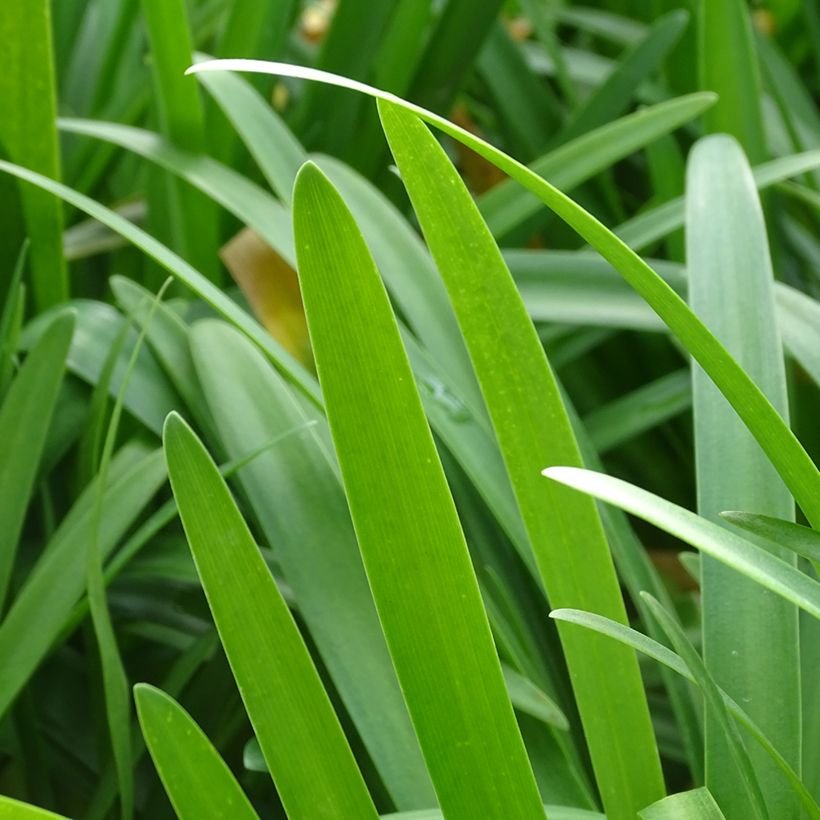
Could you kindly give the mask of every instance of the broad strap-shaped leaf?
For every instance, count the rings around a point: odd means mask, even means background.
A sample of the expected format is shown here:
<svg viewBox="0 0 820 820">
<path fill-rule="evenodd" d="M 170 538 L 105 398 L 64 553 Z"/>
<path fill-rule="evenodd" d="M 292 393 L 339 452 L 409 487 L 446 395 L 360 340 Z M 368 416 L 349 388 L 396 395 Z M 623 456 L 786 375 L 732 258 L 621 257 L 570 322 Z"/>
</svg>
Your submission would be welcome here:
<svg viewBox="0 0 820 820">
<path fill-rule="evenodd" d="M 647 302 L 710 376 L 761 445 L 810 521 L 820 525 L 820 472 L 795 436 L 753 381 L 678 295 L 630 248 L 587 211 L 525 166 L 473 134 L 426 109 L 363 83 L 318 70 L 282 63 L 248 60 L 218 60 L 189 67 L 188 72 L 228 70 L 256 72 L 314 80 L 352 89 L 395 104 L 411 112 L 473 150 L 531 191 L 606 259 Z M 0 169 L 22 176 L 22 170 L 0 164 Z"/>
<path fill-rule="evenodd" d="M 314 164 L 301 169 L 294 191 L 294 229 L 302 292 L 327 413 L 361 553 L 387 642 L 442 810 L 449 820 L 543 817 L 543 809 L 505 687 L 467 547 L 384 286 L 356 224 L 338 193 Z"/>
<path fill-rule="evenodd" d="M 713 796 L 705 787 L 694 790 L 673 794 L 651 805 L 638 813 L 638 817 L 642 820 L 725 820 L 724 815 L 715 801 Z"/>
<path fill-rule="evenodd" d="M 17 544 L 24 521 L 56 402 L 75 325 L 74 313 L 63 311 L 55 317 L 28 355 L 23 365 L 11 384 L 0 408 L 0 534 L 0 610 L 2 610 L 15 560 Z"/>
<path fill-rule="evenodd" d="M 746 158 L 735 140 L 722 134 L 701 139 L 692 150 L 688 164 L 686 236 L 689 304 L 758 385 L 784 419 L 788 420 L 785 368 L 775 305 L 774 284 L 764 219 Z M 738 702 L 747 703 L 750 715 L 795 768 L 800 768 L 800 671 L 797 608 L 707 555 L 701 565 L 704 660 L 718 684 Z M 762 450 L 702 368 L 694 364 L 692 379 L 698 513 L 716 523 L 724 509 L 750 509 L 782 518 L 794 517 L 794 505 L 789 492 Z M 727 815 L 747 816 L 751 810 L 738 783 L 738 772 L 729 759 L 723 734 L 706 719 L 706 784 Z M 771 762 L 754 749 L 754 764 L 771 813 L 778 818 L 796 817 L 798 809 Z M 779 558 L 796 566 L 796 556 L 786 549 L 774 549 Z"/>
<path fill-rule="evenodd" d="M 146 684 L 139 684 L 133 689 L 139 720 L 146 743 L 169 798 L 180 820 L 201 820 L 208 817 L 234 818 L 238 820 L 258 820 L 258 816 L 228 767 L 210 741 L 193 719 L 174 699 L 161 690 Z"/>
<path fill-rule="evenodd" d="M 764 587 L 790 601 L 816 618 L 820 618 L 820 584 L 790 564 L 720 526 L 700 517 L 692 512 L 619 479 L 596 472 L 570 467 L 553 467 L 544 470 L 544 475 L 551 479 L 621 508 L 677 537 L 706 554 L 735 569 Z"/>
<path fill-rule="evenodd" d="M 626 614 L 608 546 L 593 502 L 576 494 L 552 491 L 539 477 L 544 465 L 583 463 L 555 380 L 535 330 L 496 245 L 463 182 L 427 127 L 417 118 L 393 104 L 378 101 L 383 126 L 431 252 L 447 288 L 486 403 L 548 596 L 553 606 L 581 606 L 625 622 Z M 561 637 L 604 805 L 612 818 L 626 817 L 664 794 L 660 765 L 635 655 L 604 640 L 591 641 L 577 629 Z M 600 679 L 605 673 L 609 685 L 602 689 Z"/>
<path fill-rule="evenodd" d="M 277 790 L 290 820 L 363 820 L 377 815 L 352 753 L 297 626 L 219 470 L 198 438 L 178 415 L 172 414 L 165 423 L 164 444 L 171 484 L 191 550 L 223 646 Z"/>
</svg>

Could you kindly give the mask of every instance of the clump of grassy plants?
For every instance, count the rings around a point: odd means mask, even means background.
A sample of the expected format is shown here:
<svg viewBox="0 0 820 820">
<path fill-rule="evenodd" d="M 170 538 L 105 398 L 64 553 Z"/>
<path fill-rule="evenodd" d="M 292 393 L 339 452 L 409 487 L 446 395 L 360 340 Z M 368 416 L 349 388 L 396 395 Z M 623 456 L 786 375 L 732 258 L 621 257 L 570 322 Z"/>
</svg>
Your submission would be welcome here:
<svg viewBox="0 0 820 820">
<path fill-rule="evenodd" d="M 0 817 L 266 817 L 299 820 L 546 818 L 553 820 L 820 817 L 820 704 L 813 681 L 820 669 L 820 554 L 818 221 L 820 14 L 815 2 L 752 13 L 741 0 L 641 4 L 434 3 L 341 1 L 335 10 L 293 2 L 92 2 L 86 5 L 30 0 L 0 9 L 0 29 L 14 56 L 0 86 L 9 116 L 0 125 L 0 185 L 8 194 L 0 264 L 7 271 L 0 327 L 0 607 Z"/>
</svg>

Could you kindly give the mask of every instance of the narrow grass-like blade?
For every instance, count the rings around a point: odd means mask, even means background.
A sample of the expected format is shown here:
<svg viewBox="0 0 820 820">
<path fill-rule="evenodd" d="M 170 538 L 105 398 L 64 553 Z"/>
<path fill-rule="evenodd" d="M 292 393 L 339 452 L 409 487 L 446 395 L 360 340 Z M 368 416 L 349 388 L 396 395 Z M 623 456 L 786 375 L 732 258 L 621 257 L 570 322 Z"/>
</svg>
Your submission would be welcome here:
<svg viewBox="0 0 820 820">
<path fill-rule="evenodd" d="M 755 513 L 728 511 L 720 513 L 723 519 L 736 526 L 770 542 L 774 548 L 785 548 L 815 563 L 815 567 L 820 567 L 820 532 L 793 522 Z"/>
<path fill-rule="evenodd" d="M 118 214 L 76 191 L 41 175 L 7 162 L 0 161 L 0 170 L 27 181 L 44 189 L 75 206 L 121 235 L 161 265 L 196 294 L 249 336 L 315 404 L 320 402 L 317 386 L 314 380 L 297 361 L 272 339 L 270 335 L 238 305 L 190 265 L 147 233 Z"/>
<path fill-rule="evenodd" d="M 199 820 L 210 817 L 221 817 L 239 820 L 258 820 L 258 816 L 231 772 L 210 741 L 191 717 L 176 701 L 164 692 L 146 684 L 138 684 L 133 690 L 140 723 L 145 740 L 161 779 L 179 820 Z"/>
<path fill-rule="evenodd" d="M 724 815 L 711 793 L 705 788 L 700 788 L 671 795 L 637 813 L 640 820 L 726 820 Z"/>
<path fill-rule="evenodd" d="M 433 113 L 391 94 L 361 83 L 323 72 L 287 64 L 248 60 L 220 60 L 193 66 L 187 71 L 232 70 L 265 73 L 315 80 L 353 89 L 404 108 L 471 148 L 529 189 L 601 254 L 649 304 L 709 375 L 759 442 L 810 521 L 820 524 L 820 473 L 798 440 L 753 381 L 675 292 L 633 251 L 594 217 L 528 168 L 464 129 Z M 0 169 L 10 170 L 1 163 Z"/>
<path fill-rule="evenodd" d="M 783 418 L 788 421 L 785 369 L 776 313 L 772 270 L 764 220 L 748 164 L 738 143 L 730 137 L 718 135 L 702 139 L 693 149 L 688 163 L 686 238 L 689 304 L 754 380 Z M 711 675 L 729 695 L 748 706 L 749 714 L 796 769 L 800 765 L 800 674 L 797 608 L 706 555 L 702 563 L 703 655 Z M 698 514 L 718 522 L 724 509 L 748 509 L 782 518 L 794 517 L 794 504 L 788 491 L 763 451 L 703 370 L 695 364 L 692 380 Z M 720 731 L 706 719 L 706 784 L 727 814 L 741 816 L 750 812 Z M 771 763 L 755 750 L 752 757 L 770 810 L 778 818 L 794 817 L 797 808 Z M 786 549 L 774 550 L 780 559 L 796 565 L 796 557 Z M 759 640 L 764 631 L 769 640 Z"/>
<path fill-rule="evenodd" d="M 57 179 L 60 169 L 58 138 L 55 127 L 56 113 L 56 95 L 52 49 L 51 4 L 48 0 L 15 0 L 0 5 L 0 40 L 4 45 L 4 67 L 0 75 L 0 106 L 4 112 L 0 122 L 0 153 L 3 157 Z M 30 259 L 34 303 L 39 310 L 67 300 L 69 294 L 68 279 L 62 248 L 63 216 L 59 203 L 41 191 L 26 188 L 20 191 L 28 234 L 31 240 Z"/>
<path fill-rule="evenodd" d="M 484 818 L 537 818 L 544 813 L 508 696 L 464 538 L 381 278 L 352 217 L 338 193 L 315 166 L 308 164 L 299 173 L 294 192 L 294 225 L 300 280 L 317 367 L 357 538 L 387 642 L 441 807 L 450 820 Z"/>
<path fill-rule="evenodd" d="M 715 101 L 715 96 L 707 93 L 698 93 L 663 102 L 623 117 L 576 138 L 536 159 L 530 166 L 531 170 L 562 190 L 571 189 L 627 156 L 679 127 L 707 110 Z M 480 210 L 495 237 L 502 237 L 544 206 L 532 192 L 525 190 L 514 180 L 504 180 L 478 199 Z"/>
<path fill-rule="evenodd" d="M 115 298 L 125 312 L 146 330 L 146 340 L 158 363 L 176 389 L 200 429 L 211 435 L 214 430 L 213 420 L 208 410 L 202 388 L 195 372 L 189 345 L 189 328 L 176 312 L 165 304 L 151 305 L 155 300 L 153 294 L 129 278 L 114 275 L 109 281 Z M 150 314 L 151 318 L 150 324 L 146 323 Z"/>
<path fill-rule="evenodd" d="M 575 610 L 565 609 L 552 611 L 549 617 L 579 625 L 610 637 L 632 648 L 672 670 L 690 682 L 699 684 L 690 669 L 678 655 L 666 646 L 629 627 L 592 613 Z M 810 816 L 816 820 L 820 817 L 820 807 L 803 784 L 800 778 L 741 707 L 727 695 L 720 692 L 729 712 L 748 732 L 767 753 L 785 776 Z"/>
<path fill-rule="evenodd" d="M 730 811 L 739 803 L 745 807 L 745 817 L 768 818 L 767 805 L 763 795 L 760 779 L 735 724 L 731 721 L 728 710 L 715 679 L 690 641 L 681 625 L 648 593 L 643 592 L 642 597 L 677 653 L 689 669 L 704 697 L 705 715 L 707 730 L 711 721 L 711 731 L 718 732 L 723 740 L 723 753 L 726 757 L 720 762 L 724 767 L 731 763 L 736 767 L 738 775 L 732 779 L 734 788 L 743 792 L 745 798 L 741 804 L 735 794 L 726 795 L 721 804 L 730 806 Z M 770 779 L 779 786 L 780 780 Z"/>
<path fill-rule="evenodd" d="M 74 315 L 70 312 L 60 312 L 27 357 L 25 362 L 12 382 L 0 408 L 0 531 L 2 535 L 2 548 L 0 552 L 0 611 L 3 608 L 13 567 L 19 539 L 55 407 L 75 324 Z"/>
<path fill-rule="evenodd" d="M 558 136 L 558 141 L 563 142 L 573 139 L 620 116 L 627 108 L 638 85 L 654 72 L 677 42 L 689 23 L 689 14 L 683 7 L 659 17 L 648 30 L 642 40 L 636 44 L 623 56 L 607 78 L 573 115 Z"/>
<path fill-rule="evenodd" d="M 164 443 L 169 475 L 185 531 L 221 640 L 276 787 L 290 820 L 364 820 L 377 815 L 355 760 L 302 637 L 249 530 L 213 460 L 194 433 L 178 415 L 172 413 L 165 424 Z"/>
<path fill-rule="evenodd" d="M 56 531 L 11 606 L 0 627 L 0 656 L 5 660 L 0 667 L 0 715 L 4 714 L 52 647 L 72 610 L 81 597 L 85 586 L 85 550 L 88 540 L 96 489 L 93 483 L 82 495 Z M 102 558 L 106 558 L 166 479 L 161 450 L 151 451 L 134 441 L 123 447 L 113 461 L 104 498 L 100 530 Z"/>
<path fill-rule="evenodd" d="M 615 234 L 635 251 L 639 251 L 681 227 L 685 220 L 685 200 L 682 196 L 651 210 L 641 213 L 614 229 Z M 814 150 L 775 159 L 755 166 L 752 170 L 755 184 L 758 190 L 764 190 L 783 181 L 817 169 L 820 165 L 820 150 Z"/>
<path fill-rule="evenodd" d="M 431 252 L 447 288 L 478 378 L 548 596 L 554 606 L 579 606 L 625 621 L 626 613 L 604 534 L 593 503 L 571 494 L 549 492 L 538 475 L 544 465 L 582 462 L 558 388 L 533 326 L 496 245 L 463 182 L 427 127 L 417 118 L 398 107 L 379 100 L 379 109 L 386 135 Z M 641 679 L 634 655 L 603 641 L 588 643 L 579 631 L 562 634 L 562 642 L 604 806 L 612 818 L 627 817 L 664 794 L 663 780 Z M 605 673 L 609 684 L 603 691 L 598 682 Z M 589 572 L 596 583 L 578 582 Z"/>
<path fill-rule="evenodd" d="M 820 618 L 820 584 L 790 564 L 721 527 L 683 508 L 619 479 L 596 472 L 569 467 L 551 467 L 543 472 L 547 477 L 611 504 L 641 518 L 688 543 L 702 552 L 717 559 L 801 608 L 816 618 Z"/>
<path fill-rule="evenodd" d="M 193 153 L 204 152 L 207 143 L 204 115 L 198 84 L 184 77 L 184 69 L 192 60 L 193 55 L 186 3 L 182 0 L 140 0 L 151 49 L 151 63 L 155 94 L 152 99 L 156 105 L 160 129 L 172 144 Z M 182 256 L 212 280 L 219 281 L 221 277 L 217 255 L 218 241 L 217 211 L 213 202 L 177 179 L 168 177 L 164 180 L 170 224 L 164 228 Z"/>
<path fill-rule="evenodd" d="M 734 136 L 742 146 L 752 162 L 759 162 L 766 157 L 766 150 L 761 103 L 762 97 L 759 68 L 752 35 L 752 27 L 749 8 L 745 0 L 700 0 L 697 5 L 698 51 L 701 89 L 717 92 L 720 101 L 705 116 L 707 130 L 712 133 L 725 133 Z"/>
</svg>

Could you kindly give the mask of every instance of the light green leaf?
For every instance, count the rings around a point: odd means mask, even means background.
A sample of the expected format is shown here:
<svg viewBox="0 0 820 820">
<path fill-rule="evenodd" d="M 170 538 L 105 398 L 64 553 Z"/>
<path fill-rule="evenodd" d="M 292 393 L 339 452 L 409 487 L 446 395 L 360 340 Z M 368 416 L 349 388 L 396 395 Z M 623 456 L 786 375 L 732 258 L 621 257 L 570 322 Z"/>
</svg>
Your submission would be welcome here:
<svg viewBox="0 0 820 820">
<path fill-rule="evenodd" d="M 207 737 L 187 712 L 172 698 L 162 691 L 146 684 L 138 684 L 134 689 L 137 711 L 145 740 L 168 795 L 180 820 L 201 820 L 209 817 L 242 820 L 256 820 L 258 816 L 227 766 Z"/>
<path fill-rule="evenodd" d="M 571 467 L 552 467 L 543 471 L 547 477 L 618 507 L 649 522 L 742 573 L 762 586 L 790 601 L 816 618 L 820 618 L 820 584 L 790 564 L 721 527 L 691 512 L 621 480 L 603 474 Z"/>
<path fill-rule="evenodd" d="M 319 397 L 316 383 L 300 364 L 289 354 L 253 319 L 237 304 L 181 258 L 148 234 L 119 215 L 88 197 L 43 176 L 7 162 L 0 161 L 0 170 L 37 185 L 68 202 L 123 236 L 157 262 L 254 341 L 301 390 L 318 405 Z"/>
<path fill-rule="evenodd" d="M 820 532 L 793 522 L 755 513 L 726 511 L 719 513 L 723 519 L 736 526 L 770 542 L 774 552 L 777 547 L 784 548 L 811 561 L 820 567 Z"/>
<path fill-rule="evenodd" d="M 300 171 L 294 191 L 294 227 L 301 286 L 317 367 L 357 538 L 387 642 L 437 795 L 447 818 L 537 818 L 544 814 L 506 690 L 467 548 L 384 287 L 356 225 L 338 193 L 315 166 L 308 164 Z"/>
<path fill-rule="evenodd" d="M 425 124 L 400 108 L 380 100 L 379 109 L 384 129 L 429 247 L 446 286 L 473 363 L 548 596 L 553 605 L 579 605 L 625 621 L 626 615 L 608 547 L 594 505 L 578 496 L 546 491 L 538 471 L 546 464 L 582 462 L 554 377 L 535 331 L 502 258 L 466 187 Z M 604 806 L 612 818 L 627 817 L 664 793 L 660 766 L 635 656 L 604 641 L 589 644 L 578 631 L 562 635 L 562 642 Z M 599 684 L 604 669 L 609 683 L 604 691 Z M 577 581 L 592 572 L 595 584 Z"/>
<path fill-rule="evenodd" d="M 668 796 L 639 812 L 638 815 L 641 820 L 726 820 L 710 792 L 705 787 Z"/>
<path fill-rule="evenodd" d="M 0 408 L 0 531 L 3 535 L 0 551 L 0 609 L 4 605 L 13 568 L 18 542 L 41 459 L 64 372 L 66 359 L 74 330 L 75 318 L 73 313 L 64 311 L 54 318 L 27 357 L 22 367 L 12 382 Z"/>
<path fill-rule="evenodd" d="M 271 574 L 219 471 L 200 441 L 180 417 L 172 413 L 165 424 L 164 440 L 169 476 L 185 531 L 221 640 L 276 787 L 290 820 L 340 819 L 359 820 L 377 815 L 358 768 L 302 637 Z"/>
<path fill-rule="evenodd" d="M 11 606 L 0 627 L 0 655 L 5 660 L 0 667 L 0 715 L 4 714 L 53 646 L 73 608 L 79 600 L 85 588 L 85 553 L 96 491 L 93 483 L 86 490 L 57 529 Z M 161 450 L 151 451 L 136 442 L 131 442 L 122 448 L 112 462 L 102 508 L 103 512 L 99 527 L 102 558 L 107 557 L 166 479 Z"/>
<path fill-rule="evenodd" d="M 686 236 L 689 302 L 692 308 L 746 370 L 787 423 L 788 417 L 785 369 L 776 313 L 772 269 L 763 215 L 746 158 L 736 141 L 722 134 L 702 139 L 692 150 L 688 164 Z M 799 769 L 801 720 L 798 615 L 795 607 L 706 555 L 701 568 L 704 660 L 718 684 L 738 702 L 746 703 L 750 715 L 795 768 Z M 703 370 L 695 364 L 692 379 L 698 513 L 717 523 L 722 509 L 749 509 L 783 518 L 794 517 L 793 499 L 763 451 Z M 711 727 L 706 719 L 706 784 L 726 813 L 743 817 L 751 812 L 719 728 Z M 797 817 L 798 808 L 770 761 L 755 749 L 752 760 L 770 811 L 777 818 Z M 773 550 L 780 559 L 796 566 L 796 556 L 785 549 Z M 759 640 L 764 631 L 770 640 Z"/>
<path fill-rule="evenodd" d="M 4 68 L 0 75 L 0 106 L 5 113 L 0 120 L 0 156 L 54 178 L 59 178 L 60 166 L 58 138 L 54 124 L 56 117 L 56 98 L 51 23 L 51 3 L 47 0 L 15 0 L 0 5 L 0 42 L 4 43 Z M 68 279 L 62 249 L 63 215 L 58 203 L 40 191 L 24 187 L 21 197 L 28 235 L 31 239 L 30 260 L 34 301 L 39 310 L 65 301 L 69 294 Z M 4 198 L 10 193 L 4 185 Z"/>
</svg>

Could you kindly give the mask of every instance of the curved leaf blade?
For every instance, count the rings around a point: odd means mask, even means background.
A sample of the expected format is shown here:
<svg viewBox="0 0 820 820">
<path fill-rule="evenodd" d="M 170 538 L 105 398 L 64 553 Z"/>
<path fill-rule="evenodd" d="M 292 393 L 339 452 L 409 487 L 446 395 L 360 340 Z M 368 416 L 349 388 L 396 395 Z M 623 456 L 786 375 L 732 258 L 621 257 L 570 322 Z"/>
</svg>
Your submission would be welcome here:
<svg viewBox="0 0 820 820">
<path fill-rule="evenodd" d="M 279 795 L 291 820 L 341 819 L 356 820 L 377 816 L 356 762 L 296 624 L 219 470 L 196 435 L 178 415 L 170 414 L 166 422 L 163 438 L 170 481 L 194 560 L 224 648 Z"/>
</svg>

